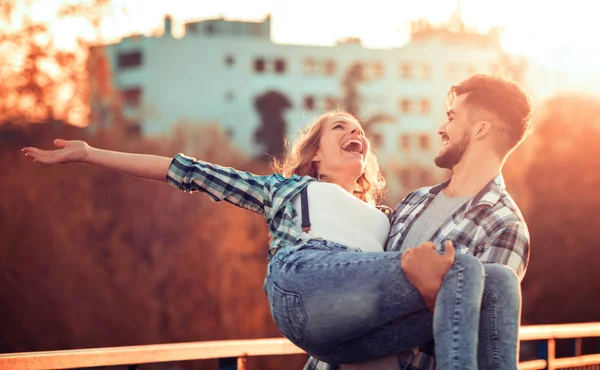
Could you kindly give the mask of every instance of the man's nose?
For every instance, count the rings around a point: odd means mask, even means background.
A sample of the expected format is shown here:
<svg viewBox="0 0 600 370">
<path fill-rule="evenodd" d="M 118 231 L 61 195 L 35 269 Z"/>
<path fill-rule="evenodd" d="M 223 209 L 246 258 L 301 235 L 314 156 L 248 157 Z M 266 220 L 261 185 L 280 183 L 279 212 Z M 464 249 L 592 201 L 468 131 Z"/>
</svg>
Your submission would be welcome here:
<svg viewBox="0 0 600 370">
<path fill-rule="evenodd" d="M 444 124 L 440 126 L 437 131 L 437 134 L 441 136 L 445 134 L 446 133 L 445 126 L 446 128 L 446 124 Z"/>
</svg>

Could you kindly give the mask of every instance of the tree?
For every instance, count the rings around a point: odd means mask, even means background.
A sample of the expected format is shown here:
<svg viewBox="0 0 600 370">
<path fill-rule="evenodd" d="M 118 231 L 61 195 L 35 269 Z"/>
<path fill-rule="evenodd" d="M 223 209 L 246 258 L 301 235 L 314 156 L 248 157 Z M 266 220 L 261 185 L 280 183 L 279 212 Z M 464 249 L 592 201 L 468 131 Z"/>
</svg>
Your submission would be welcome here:
<svg viewBox="0 0 600 370">
<path fill-rule="evenodd" d="M 285 95 L 276 91 L 269 91 L 255 99 L 255 108 L 258 112 L 261 118 L 261 122 L 258 128 L 255 132 L 254 137 L 256 143 L 264 145 L 265 151 L 268 156 L 278 156 L 284 153 L 285 148 L 286 128 L 287 125 L 283 116 L 284 111 L 292 107 L 290 99 Z"/>
<path fill-rule="evenodd" d="M 357 117 L 361 116 L 361 109 L 362 97 L 360 91 L 360 84 L 366 83 L 370 80 L 370 76 L 366 73 L 363 64 L 360 62 L 354 62 L 347 70 L 344 75 L 342 82 L 342 86 L 343 96 L 342 100 L 344 110 Z M 395 121 L 396 117 L 387 113 L 377 113 L 360 120 L 363 127 L 368 137 L 373 134 L 373 129 L 378 125 L 384 123 L 390 123 Z"/>
<path fill-rule="evenodd" d="M 597 308 L 600 303 L 600 273 L 596 265 L 600 255 L 597 247 L 600 243 L 600 237 L 597 232 L 600 228 L 600 219 L 596 216 L 600 207 L 600 196 L 596 187 L 600 180 L 600 146 L 596 145 L 600 134 L 600 100 L 587 96 L 566 95 L 554 97 L 535 110 L 534 131 L 531 137 L 510 159 L 505 171 L 508 186 L 514 188 L 524 212 L 531 235 L 531 255 L 530 266 L 523 283 L 523 322 L 529 324 L 542 324 L 594 321 L 600 320 Z"/>
<path fill-rule="evenodd" d="M 42 0 L 5 0 L 0 7 L 0 61 L 2 84 L 0 84 L 0 125 L 6 123 L 45 122 L 61 120 L 77 124 L 85 124 L 89 112 L 87 98 L 87 78 L 86 63 L 90 41 L 78 36 L 74 47 L 68 50 L 57 48 L 51 26 L 70 17 L 86 21 L 90 27 L 97 30 L 101 20 L 111 8 L 110 0 L 93 0 L 87 3 L 64 5 L 57 9 L 55 14 L 49 15 L 42 20 L 32 18 L 28 15 L 41 4 Z"/>
</svg>

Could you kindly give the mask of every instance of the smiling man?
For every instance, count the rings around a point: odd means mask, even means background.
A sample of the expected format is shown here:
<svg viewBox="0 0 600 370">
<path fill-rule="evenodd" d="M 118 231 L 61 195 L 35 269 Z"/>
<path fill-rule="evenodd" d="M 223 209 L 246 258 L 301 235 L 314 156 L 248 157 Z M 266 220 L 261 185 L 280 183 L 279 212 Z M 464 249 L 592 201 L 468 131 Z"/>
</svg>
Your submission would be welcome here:
<svg viewBox="0 0 600 370">
<path fill-rule="evenodd" d="M 521 212 L 506 190 L 501 172 L 507 158 L 527 136 L 532 107 L 529 96 L 515 83 L 498 77 L 474 75 L 449 90 L 448 120 L 437 130 L 443 144 L 434 161 L 437 166 L 453 171 L 451 179 L 435 186 L 416 190 L 408 195 L 396 208 L 386 247 L 386 251 L 402 251 L 402 267 L 408 279 L 421 293 L 432 313 L 433 338 L 447 337 L 450 323 L 442 321 L 439 309 L 453 305 L 437 294 L 441 283 L 438 264 L 432 262 L 436 254 L 432 248 L 423 248 L 424 242 L 440 251 L 447 240 L 453 241 L 457 253 L 471 254 L 483 263 L 485 274 L 484 288 L 481 292 L 481 308 L 475 326 L 461 328 L 462 334 L 470 333 L 475 354 L 458 351 L 459 347 L 465 348 L 465 343 L 428 343 L 418 348 L 400 353 L 396 356 L 360 364 L 342 365 L 341 369 L 408 369 L 412 370 L 439 369 L 516 369 L 518 356 L 518 330 L 520 319 L 520 282 L 524 276 L 529 258 L 529 233 Z M 381 343 L 383 333 L 391 342 L 395 335 L 406 335 L 398 325 L 394 335 L 394 322 L 373 333 L 372 343 Z M 310 358 L 304 370 L 326 370 L 336 367 Z M 464 280 L 455 286 L 455 290 L 470 289 L 474 282 Z M 466 314 L 458 309 L 454 314 L 458 318 Z"/>
</svg>

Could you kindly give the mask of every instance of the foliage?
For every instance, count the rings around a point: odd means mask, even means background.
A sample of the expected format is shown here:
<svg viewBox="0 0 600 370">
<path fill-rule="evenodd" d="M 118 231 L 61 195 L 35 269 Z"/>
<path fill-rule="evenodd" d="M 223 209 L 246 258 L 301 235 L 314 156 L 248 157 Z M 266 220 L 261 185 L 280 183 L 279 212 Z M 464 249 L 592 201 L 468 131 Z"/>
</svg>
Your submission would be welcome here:
<svg viewBox="0 0 600 370">
<path fill-rule="evenodd" d="M 0 227 L 3 238 L 0 266 L 0 300 L 11 303 L 1 306 L 0 322 L 5 336 L 0 345 L 0 352 L 15 352 L 225 339 L 256 338 L 280 336 L 273 324 L 262 287 L 266 269 L 267 227 L 262 217 L 226 204 L 215 205 L 205 196 L 180 192 L 166 185 L 129 177 L 90 166 L 79 164 L 48 166 L 32 163 L 20 153 L 20 148 L 29 145 L 48 147 L 53 138 L 84 139 L 94 146 L 117 150 L 173 155 L 191 139 L 205 137 L 205 144 L 186 154 L 258 173 L 268 173 L 267 167 L 235 155 L 226 135 L 213 126 L 204 127 L 188 135 L 183 127 L 169 140 L 129 139 L 106 131 L 92 137 L 83 130 L 58 123 L 43 125 L 5 125 L 0 128 L 0 164 L 5 169 L 0 196 Z M 259 359 L 255 368 L 277 367 L 277 360 Z M 207 363 L 184 365 L 190 368 L 207 368 Z"/>
<path fill-rule="evenodd" d="M 87 102 L 88 92 L 86 62 L 90 40 L 80 36 L 76 37 L 74 46 L 70 49 L 57 47 L 54 36 L 53 29 L 60 21 L 71 20 L 83 21 L 91 29 L 97 29 L 101 20 L 111 9 L 109 0 L 94 0 L 84 3 L 65 5 L 57 9 L 55 14 L 46 14 L 43 19 L 34 18 L 29 14 L 40 13 L 39 7 L 43 5 L 40 0 L 8 0 L 1 3 L 0 10 L 0 76 L 2 80 L 0 87 L 0 125 L 9 122 L 18 123 L 62 120 L 81 125 L 86 122 L 89 111 Z"/>
<path fill-rule="evenodd" d="M 600 227 L 600 219 L 596 216 L 600 207 L 600 196 L 596 188 L 600 180 L 600 148 L 596 143 L 600 135 L 600 99 L 585 96 L 570 95 L 554 97 L 536 110 L 533 135 L 508 165 L 507 181 L 509 185 L 514 184 L 518 200 L 522 205 L 530 231 L 532 240 L 530 266 L 523 284 L 524 307 L 523 322 L 529 324 L 599 321 L 600 317 L 597 307 L 600 303 L 600 274 L 595 265 L 600 255 L 597 247 L 600 242 L 597 231 Z"/>
</svg>

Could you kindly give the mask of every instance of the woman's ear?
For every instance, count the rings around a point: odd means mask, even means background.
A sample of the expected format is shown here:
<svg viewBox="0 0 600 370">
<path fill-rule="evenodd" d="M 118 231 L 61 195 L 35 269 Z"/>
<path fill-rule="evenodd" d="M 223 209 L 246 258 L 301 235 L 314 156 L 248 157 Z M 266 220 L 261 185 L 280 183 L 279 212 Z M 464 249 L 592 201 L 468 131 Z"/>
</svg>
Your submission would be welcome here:
<svg viewBox="0 0 600 370">
<path fill-rule="evenodd" d="M 321 160 L 320 152 L 317 152 L 314 157 L 313 156 L 312 162 L 320 162 Z"/>
</svg>

